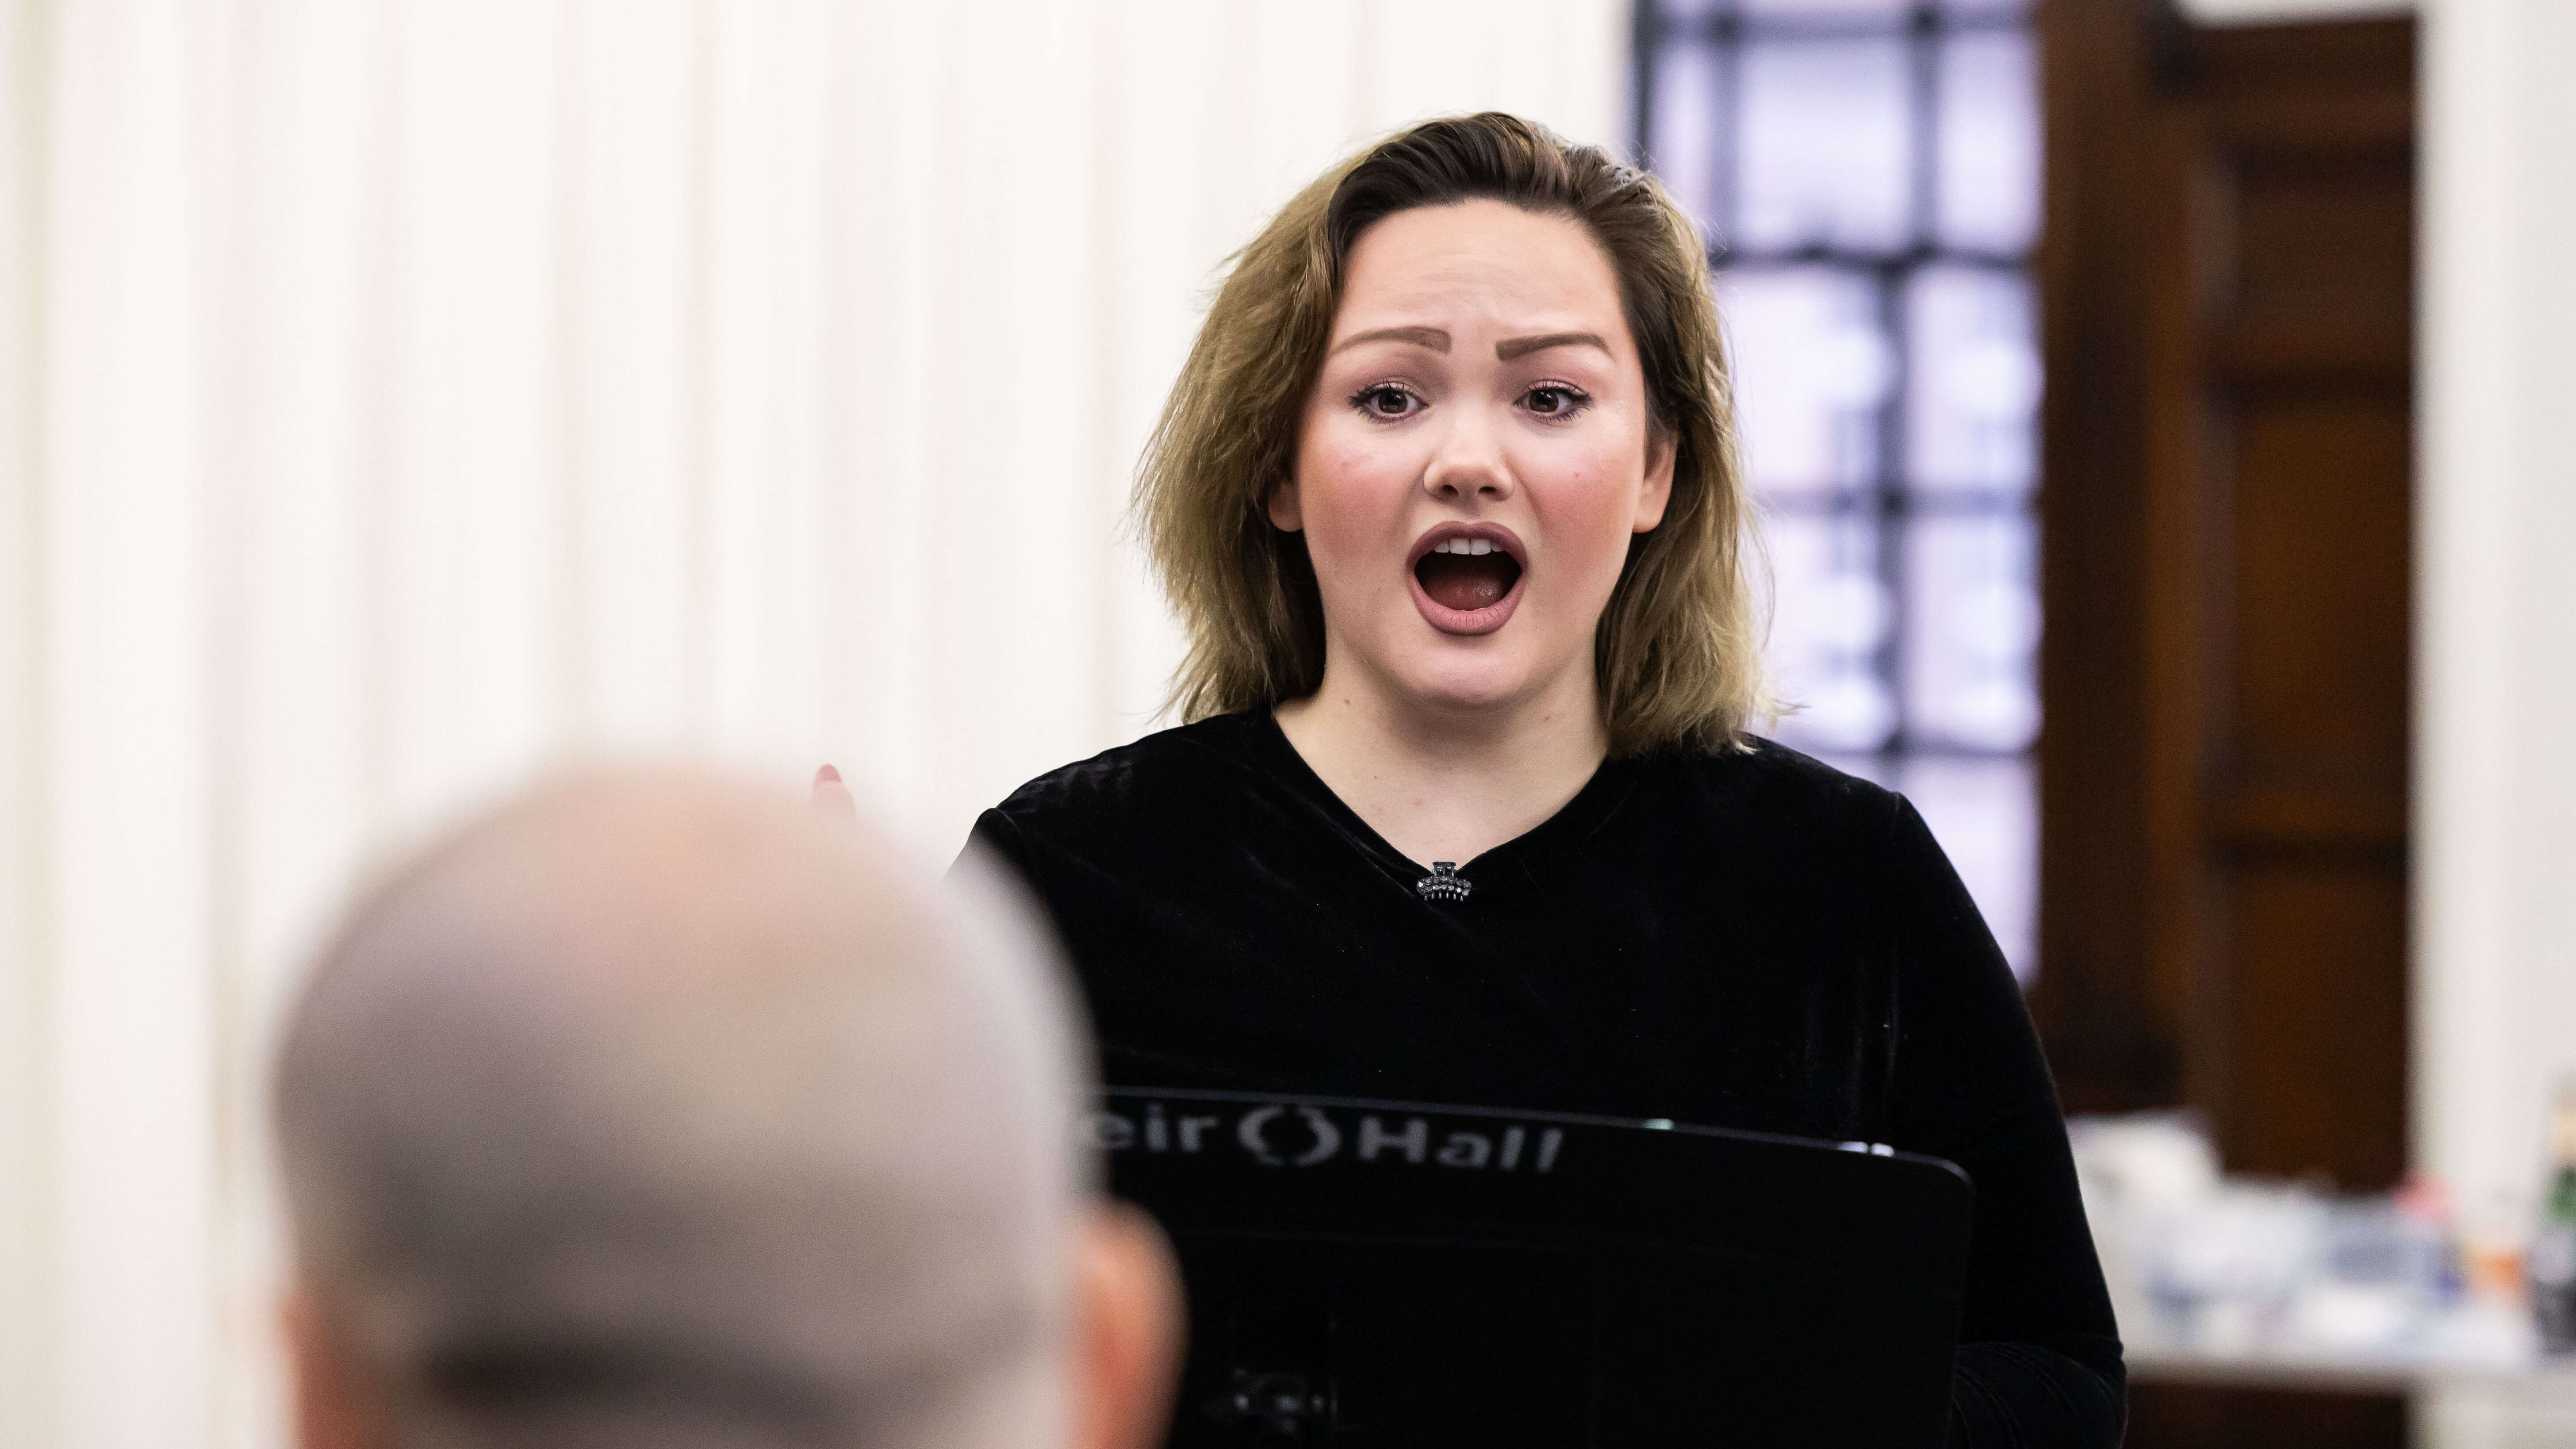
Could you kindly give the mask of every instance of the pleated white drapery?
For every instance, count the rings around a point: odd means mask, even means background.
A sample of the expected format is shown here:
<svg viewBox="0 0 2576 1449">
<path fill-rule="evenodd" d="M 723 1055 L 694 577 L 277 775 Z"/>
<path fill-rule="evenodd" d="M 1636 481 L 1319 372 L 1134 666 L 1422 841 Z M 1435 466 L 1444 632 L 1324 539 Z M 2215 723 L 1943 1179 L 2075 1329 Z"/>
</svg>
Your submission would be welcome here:
<svg viewBox="0 0 2576 1449">
<path fill-rule="evenodd" d="M 259 1126 L 262 1060 L 281 987 L 358 863 L 543 763 L 610 749 L 707 753 L 792 780 L 832 758 L 934 852 L 1018 780 L 1148 728 L 1175 641 L 1117 525 L 1128 472 L 1220 260 L 1297 184 L 1358 137 L 1420 114 L 1500 105 L 1596 140 L 1618 134 L 1626 6 L 1520 0 L 954 4 L 700 0 L 0 0 L 0 1446 L 145 1449 L 282 1442 L 268 1303 L 277 1264 Z"/>
</svg>

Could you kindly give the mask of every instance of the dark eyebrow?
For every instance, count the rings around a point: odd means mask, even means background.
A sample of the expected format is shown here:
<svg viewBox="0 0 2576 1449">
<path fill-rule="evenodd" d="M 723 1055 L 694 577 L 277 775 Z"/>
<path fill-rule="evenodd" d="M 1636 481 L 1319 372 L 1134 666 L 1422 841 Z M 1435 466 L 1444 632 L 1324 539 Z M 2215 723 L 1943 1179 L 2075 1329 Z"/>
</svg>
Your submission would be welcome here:
<svg viewBox="0 0 2576 1449">
<path fill-rule="evenodd" d="M 1506 339 L 1497 344 L 1496 353 L 1498 360 L 1507 362 L 1536 351 L 1566 345 L 1588 345 L 1608 354 L 1611 350 L 1601 336 L 1586 332 L 1562 332 L 1534 336 Z"/>
<path fill-rule="evenodd" d="M 1451 346 L 1450 334 L 1441 329 L 1421 326 L 1400 326 L 1372 330 L 1349 337 L 1331 349 L 1335 353 L 1353 346 L 1374 341 L 1396 341 L 1414 344 L 1436 352 L 1447 353 Z"/>
</svg>

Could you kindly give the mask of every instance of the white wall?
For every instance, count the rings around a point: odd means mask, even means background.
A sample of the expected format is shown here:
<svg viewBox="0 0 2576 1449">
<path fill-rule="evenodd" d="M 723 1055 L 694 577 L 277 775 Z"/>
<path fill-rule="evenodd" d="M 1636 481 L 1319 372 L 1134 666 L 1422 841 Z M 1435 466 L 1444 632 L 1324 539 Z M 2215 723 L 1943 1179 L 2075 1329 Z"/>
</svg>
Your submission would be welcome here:
<svg viewBox="0 0 2576 1449">
<path fill-rule="evenodd" d="M 2414 1129 L 2420 1166 L 2452 1184 L 2470 1211 L 2533 1212 L 2544 1166 L 2544 1116 L 2553 1087 L 2576 1074 L 2576 266 L 2576 86 L 2576 6 L 2565 0 L 2439 0 L 2424 11 L 2417 666 L 2418 694 Z M 2442 1446 L 2576 1443 L 2576 1404 L 2512 1403 L 2513 1396 L 2467 1387 L 2429 1396 L 2425 1441 Z"/>
<path fill-rule="evenodd" d="M 2418 665 L 2417 1134 L 2423 1164 L 2469 1194 L 2534 1192 L 2543 1163 L 2543 1115 L 2556 1082 L 2576 1079 L 2576 267 L 2576 93 L 2564 74 L 2576 57 L 2576 8 L 2561 0 L 2442 0 L 2425 18 Z"/>
<path fill-rule="evenodd" d="M 259 1153 L 259 1061 L 282 984 L 353 865 L 541 762 L 610 747 L 715 753 L 790 782 L 833 758 L 939 856 L 1011 785 L 1147 729 L 1174 647 L 1167 620 L 1115 532 L 1128 471 L 1218 264 L 1290 190 L 1361 136 L 1436 111 L 1505 106 L 1601 141 L 1622 135 L 1626 8 L 1615 0 L 1042 0 L 979 6 L 841 0 L 0 0 L 0 1446 L 145 1449 L 277 1442 L 266 1298 L 275 1261 Z"/>
</svg>

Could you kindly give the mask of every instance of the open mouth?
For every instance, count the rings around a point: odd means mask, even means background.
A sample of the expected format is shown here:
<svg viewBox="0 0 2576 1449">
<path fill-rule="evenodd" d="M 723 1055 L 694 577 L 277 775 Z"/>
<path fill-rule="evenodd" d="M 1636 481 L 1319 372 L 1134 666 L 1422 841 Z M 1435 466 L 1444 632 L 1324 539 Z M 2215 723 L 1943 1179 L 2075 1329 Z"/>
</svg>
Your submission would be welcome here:
<svg viewBox="0 0 2576 1449">
<path fill-rule="evenodd" d="M 1412 568 L 1416 600 L 1427 621 L 1442 632 L 1464 635 L 1484 635 L 1502 627 L 1514 610 L 1525 567 L 1516 538 L 1498 525 L 1443 525 L 1418 544 Z"/>
<path fill-rule="evenodd" d="M 1524 572 L 1510 554 L 1486 539 L 1461 538 L 1445 539 L 1415 565 L 1415 574 L 1427 595 L 1444 607 L 1462 612 L 1474 612 L 1501 602 Z"/>
</svg>

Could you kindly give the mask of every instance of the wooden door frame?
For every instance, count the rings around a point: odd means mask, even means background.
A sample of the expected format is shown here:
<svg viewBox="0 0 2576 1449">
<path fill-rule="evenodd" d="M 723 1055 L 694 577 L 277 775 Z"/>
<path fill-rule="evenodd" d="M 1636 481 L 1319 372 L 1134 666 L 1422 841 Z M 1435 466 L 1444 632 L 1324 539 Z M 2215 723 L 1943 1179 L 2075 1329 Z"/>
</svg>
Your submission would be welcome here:
<svg viewBox="0 0 2576 1449">
<path fill-rule="evenodd" d="M 2163 0 L 2038 0 L 2045 138 L 2045 217 L 2037 259 L 2046 390 L 2042 411 L 2041 563 L 2044 630 L 2041 651 L 2039 970 L 2031 1001 L 2070 1112 L 2129 1111 L 2182 1101 L 2187 1003 L 2160 985 L 2152 932 L 2157 913 L 2150 859 L 2155 742 L 2149 719 L 2147 534 L 2151 429 L 2147 386 L 2151 342 L 2140 297 L 2152 283 L 2156 202 L 2136 182 L 2156 172 L 2149 153 L 2159 74 L 2181 62 L 2181 20 Z"/>
</svg>

